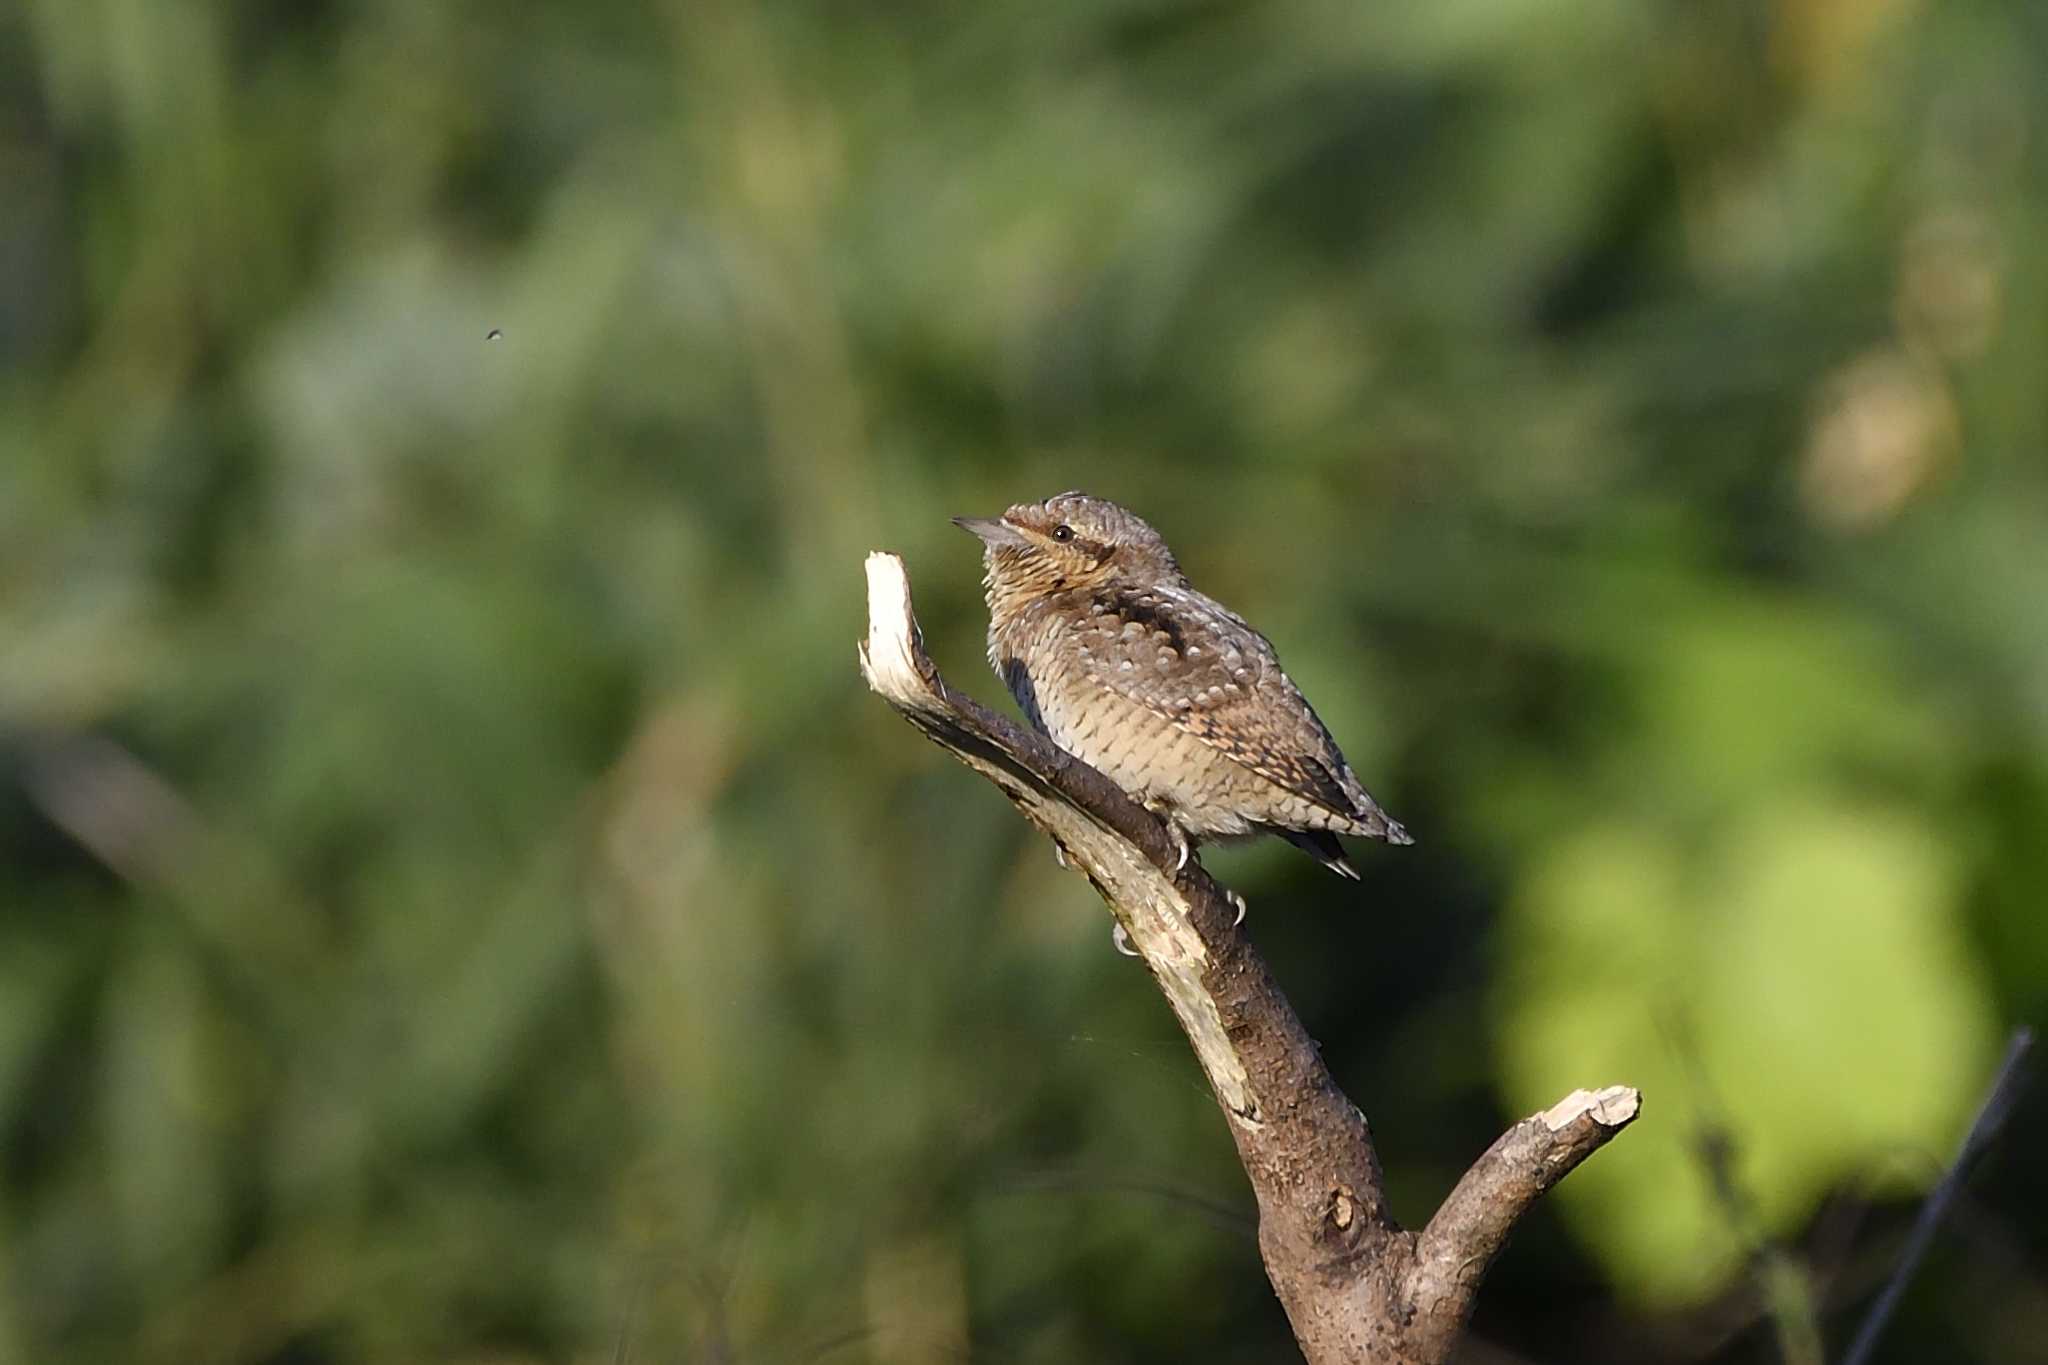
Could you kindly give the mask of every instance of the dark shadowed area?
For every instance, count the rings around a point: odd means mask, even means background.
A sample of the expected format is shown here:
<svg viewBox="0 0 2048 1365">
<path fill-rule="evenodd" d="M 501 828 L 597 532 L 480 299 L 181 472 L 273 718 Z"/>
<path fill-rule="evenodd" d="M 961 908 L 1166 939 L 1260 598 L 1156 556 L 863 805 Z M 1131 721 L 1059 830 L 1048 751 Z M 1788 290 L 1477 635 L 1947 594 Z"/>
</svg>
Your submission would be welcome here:
<svg viewBox="0 0 2048 1365">
<path fill-rule="evenodd" d="M 713 1365 L 1265 1365 L 1294 1350 L 1258 1259 L 1250 1193 L 1215 1103 L 1152 982 L 1111 948 L 1103 904 L 1000 799 L 871 696 L 854 666 L 869 549 L 905 556 L 930 649 L 952 682 L 1010 706 L 984 660 L 979 545 L 948 522 L 1077 486 L 1132 507 L 1165 534 L 1193 581 L 1259 626 L 1413 847 L 1352 841 L 1354 884 L 1279 843 L 1206 852 L 1341 1086 L 1370 1116 L 1398 1217 L 1418 1222 L 1503 1128 L 1579 1086 L 1640 1086 L 1644 1113 L 1524 1222 L 1480 1295 L 1471 1365 L 1837 1365 L 1983 1099 L 2012 1028 L 2048 1016 L 2048 10 L 2014 0 L 926 3 L 28 0 L 0 8 L 0 1360 L 70 1365 Z M 2048 1086 L 2034 1085 L 1962 1190 L 1874 1360 L 2048 1363 Z"/>
</svg>

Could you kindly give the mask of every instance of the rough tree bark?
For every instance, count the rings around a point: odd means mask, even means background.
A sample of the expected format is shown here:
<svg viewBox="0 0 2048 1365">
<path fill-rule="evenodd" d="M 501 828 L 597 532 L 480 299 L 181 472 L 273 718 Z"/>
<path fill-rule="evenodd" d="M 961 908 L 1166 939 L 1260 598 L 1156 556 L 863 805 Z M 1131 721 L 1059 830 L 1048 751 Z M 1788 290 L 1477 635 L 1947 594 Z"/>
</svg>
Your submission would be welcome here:
<svg viewBox="0 0 2048 1365">
<path fill-rule="evenodd" d="M 1313 1042 L 1235 919 L 1235 909 L 1196 861 L 1175 872 L 1175 853 L 1162 824 L 1095 769 L 949 687 L 924 651 L 901 559 L 877 552 L 867 559 L 870 626 L 859 657 L 868 684 L 932 740 L 996 784 L 1096 887 L 1158 984 L 1190 1042 L 1222 1108 L 1257 1201 L 1261 1257 L 1309 1365 L 1429 1365 L 1449 1359 L 1469 1315 L 1479 1282 L 1519 1218 L 1538 1198 L 1637 1116 L 1640 1095 L 1628 1086 L 1576 1092 L 1508 1129 L 1470 1168 L 1420 1232 L 1399 1227 L 1386 1206 L 1384 1178 L 1364 1115 L 1337 1087 Z"/>
</svg>

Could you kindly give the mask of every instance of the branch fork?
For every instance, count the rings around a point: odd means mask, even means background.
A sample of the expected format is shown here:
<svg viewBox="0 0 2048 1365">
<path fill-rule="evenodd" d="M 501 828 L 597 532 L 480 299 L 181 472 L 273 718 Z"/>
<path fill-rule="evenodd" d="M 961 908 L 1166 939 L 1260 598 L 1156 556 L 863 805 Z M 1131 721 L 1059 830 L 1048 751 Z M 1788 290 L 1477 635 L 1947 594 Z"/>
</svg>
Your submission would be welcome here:
<svg viewBox="0 0 2048 1365">
<path fill-rule="evenodd" d="M 1303 1026 L 1239 925 L 1230 896 L 1194 860 L 1181 867 L 1165 826 L 1102 774 L 946 684 L 924 649 L 901 558 L 878 552 L 867 557 L 869 628 L 858 654 L 868 685 L 928 737 L 995 784 L 1097 889 L 1166 997 L 1219 1101 L 1258 1203 L 1261 1256 L 1309 1365 L 1435 1365 L 1448 1359 L 1470 1314 L 1479 1282 L 1520 1216 L 1563 1177 L 1637 1117 L 1641 1097 L 1629 1086 L 1578 1091 L 1510 1128 L 1473 1164 L 1420 1232 L 1401 1229 L 1386 1208 L 1385 1183 L 1364 1114 L 1340 1091 Z"/>
</svg>

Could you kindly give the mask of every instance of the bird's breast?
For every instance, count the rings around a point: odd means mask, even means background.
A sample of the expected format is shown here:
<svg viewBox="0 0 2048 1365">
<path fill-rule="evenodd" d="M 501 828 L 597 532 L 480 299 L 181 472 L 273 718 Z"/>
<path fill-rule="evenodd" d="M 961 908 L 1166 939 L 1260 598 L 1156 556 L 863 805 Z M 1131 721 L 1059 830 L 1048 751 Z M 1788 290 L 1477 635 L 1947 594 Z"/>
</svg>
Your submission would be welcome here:
<svg viewBox="0 0 2048 1365">
<path fill-rule="evenodd" d="M 1036 649 L 1008 656 L 1000 672 L 1031 722 L 1067 752 L 1096 768 L 1135 798 L 1157 809 L 1169 809 L 1193 833 L 1209 836 L 1245 833 L 1250 828 L 1247 814 L 1271 785 L 1155 708 L 1095 681 L 1070 640 L 1061 641 L 1055 631 Z"/>
</svg>

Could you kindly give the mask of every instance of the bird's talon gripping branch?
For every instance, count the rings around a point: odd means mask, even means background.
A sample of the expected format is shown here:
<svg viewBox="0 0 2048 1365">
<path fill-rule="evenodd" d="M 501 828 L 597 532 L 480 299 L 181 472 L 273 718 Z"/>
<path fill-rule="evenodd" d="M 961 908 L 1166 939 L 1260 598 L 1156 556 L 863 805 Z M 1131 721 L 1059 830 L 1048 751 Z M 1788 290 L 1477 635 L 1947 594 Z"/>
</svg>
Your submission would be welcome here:
<svg viewBox="0 0 2048 1365">
<path fill-rule="evenodd" d="M 1236 915 L 1233 921 L 1233 927 L 1241 925 L 1246 917 L 1247 911 L 1247 904 L 1244 897 L 1239 893 L 1233 890 L 1226 890 L 1225 896 L 1236 909 Z"/>
<path fill-rule="evenodd" d="M 1137 957 L 1141 954 L 1131 943 L 1128 935 L 1121 922 L 1113 921 L 1112 932 L 1113 945 L 1119 953 L 1128 957 Z"/>
</svg>

